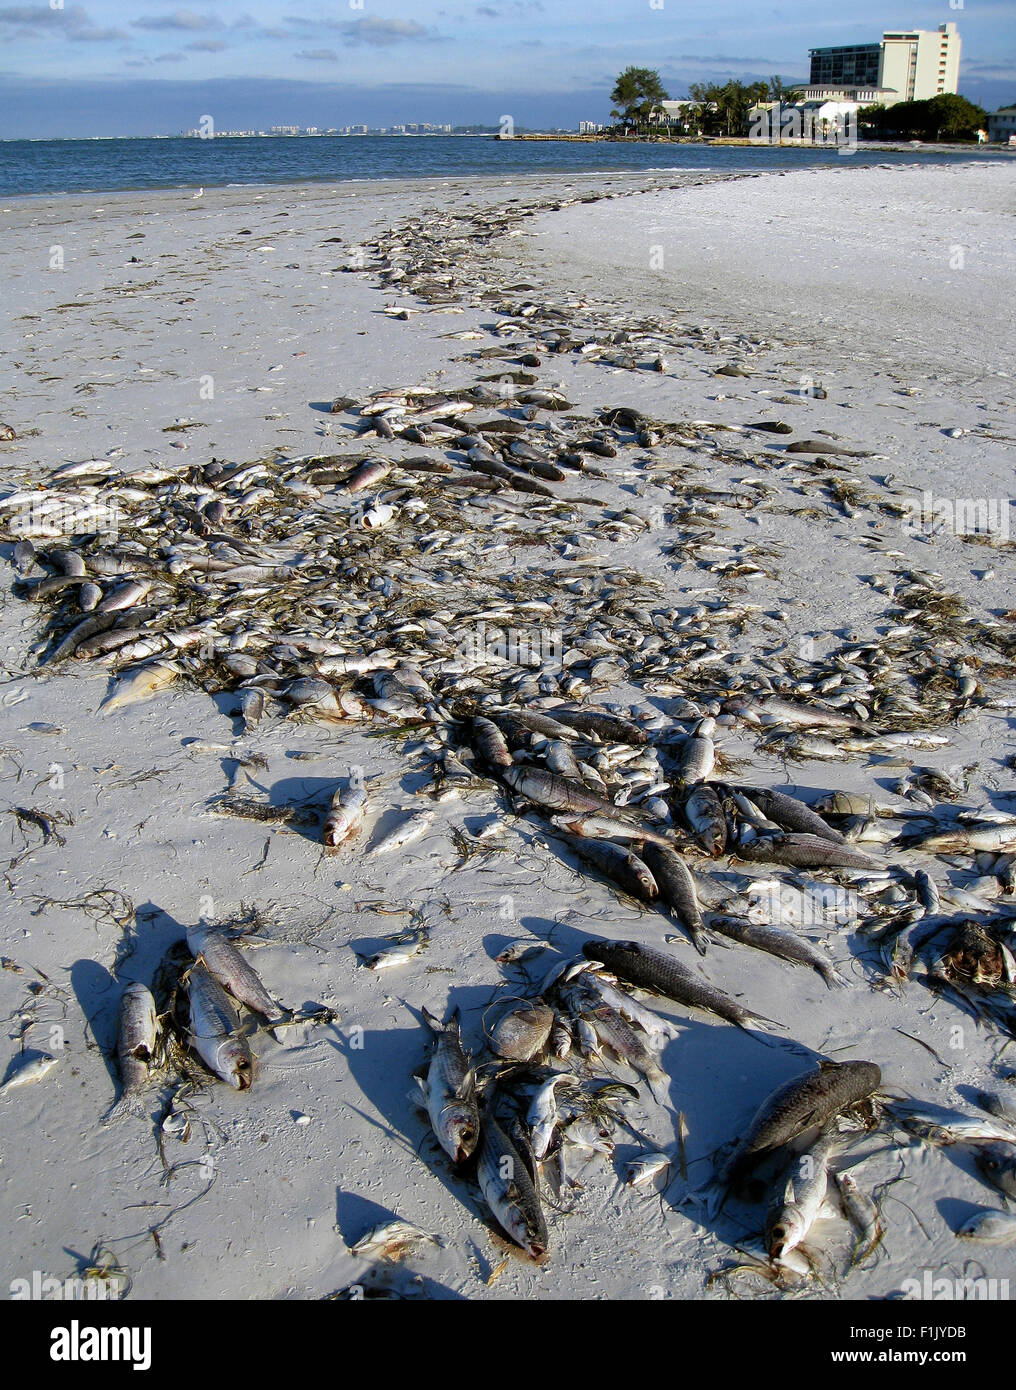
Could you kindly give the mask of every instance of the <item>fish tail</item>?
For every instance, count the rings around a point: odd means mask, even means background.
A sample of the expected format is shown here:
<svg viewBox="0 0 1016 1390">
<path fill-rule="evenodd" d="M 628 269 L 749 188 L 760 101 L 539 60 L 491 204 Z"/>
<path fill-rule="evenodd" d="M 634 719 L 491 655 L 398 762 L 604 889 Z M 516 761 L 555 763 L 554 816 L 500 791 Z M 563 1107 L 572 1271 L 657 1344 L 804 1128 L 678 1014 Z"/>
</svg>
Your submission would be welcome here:
<svg viewBox="0 0 1016 1390">
<path fill-rule="evenodd" d="M 127 1092 L 104 1114 L 102 1124 L 118 1123 L 128 1117 L 142 1118 L 144 1114 L 144 1107 L 142 1097 L 139 1093 L 133 1093 Z"/>
<path fill-rule="evenodd" d="M 670 1077 L 661 1069 L 657 1069 L 650 1073 L 646 1073 L 646 1080 L 652 1094 L 657 1103 L 669 1108 L 670 1097 L 669 1092 L 669 1085 Z"/>
<path fill-rule="evenodd" d="M 786 1026 L 780 1022 L 758 1014 L 750 1010 L 744 1010 L 737 1019 L 733 1020 L 737 1026 L 751 1032 L 750 1026 L 785 1030 Z"/>
<path fill-rule="evenodd" d="M 820 972 L 828 988 L 850 988 L 850 982 L 842 973 L 831 967 L 827 967 Z"/>
</svg>

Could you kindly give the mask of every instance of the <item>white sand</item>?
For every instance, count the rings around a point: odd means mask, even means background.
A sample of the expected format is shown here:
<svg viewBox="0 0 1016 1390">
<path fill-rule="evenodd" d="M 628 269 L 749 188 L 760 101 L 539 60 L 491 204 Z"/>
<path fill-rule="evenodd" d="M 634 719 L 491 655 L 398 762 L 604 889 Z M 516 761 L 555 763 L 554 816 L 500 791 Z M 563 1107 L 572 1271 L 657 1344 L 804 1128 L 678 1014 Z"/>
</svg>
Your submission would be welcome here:
<svg viewBox="0 0 1016 1390">
<path fill-rule="evenodd" d="M 613 1164 L 594 1165 L 568 1213 L 549 1210 L 553 1255 L 542 1270 L 506 1256 L 473 1189 L 452 1175 L 405 1096 L 429 1043 L 417 1010 L 461 1007 L 468 1041 L 481 1042 L 480 1015 L 505 977 L 492 958 L 517 936 L 575 951 L 587 931 L 661 942 L 667 922 L 621 906 L 607 890 L 509 831 L 512 853 L 456 871 L 449 829 L 494 810 L 492 795 L 440 807 L 435 832 L 399 857 L 364 859 L 365 840 L 325 861 L 312 836 L 202 814 L 234 765 L 211 753 L 187 754 L 181 740 L 232 741 L 228 702 L 182 692 L 110 716 L 96 715 L 106 675 L 86 670 L 34 679 L 26 649 L 38 636 L 36 609 L 11 597 L 7 584 L 0 619 L 7 677 L 0 696 L 3 802 L 67 812 L 66 845 L 41 847 L 8 873 L 0 948 L 24 973 L 0 972 L 8 1067 L 24 1024 L 26 1047 L 50 1051 L 65 1030 L 62 1065 L 37 1085 L 0 1099 L 0 1215 L 6 1235 L 0 1280 L 73 1272 L 68 1252 L 112 1246 L 144 1298 L 320 1297 L 364 1275 L 345 1247 L 391 1212 L 442 1234 L 447 1244 L 408 1261 L 432 1297 L 705 1297 L 707 1274 L 730 1263 L 734 1216 L 713 1231 L 694 1224 L 678 1181 L 667 1200 L 619 1190 L 617 1174 L 641 1146 L 622 1131 Z M 555 297 L 644 307 L 706 330 L 760 337 L 750 380 L 712 376 L 737 345 L 714 340 L 669 352 L 669 373 L 616 374 L 570 357 L 554 358 L 540 379 L 559 380 L 579 409 L 631 404 L 659 418 L 745 423 L 774 405 L 800 437 L 827 429 L 879 455 L 856 465 L 860 480 L 894 474 L 894 489 L 1004 498 L 1012 491 L 1013 167 L 808 172 L 650 195 L 547 214 L 495 253 Z M 9 290 L 0 346 L 16 363 L 4 415 L 23 437 L 0 450 L 3 483 L 17 485 L 58 464 L 121 449 L 132 463 L 174 456 L 173 441 L 198 460 L 326 451 L 334 420 L 308 406 L 382 385 L 473 379 L 463 347 L 438 335 L 492 322 L 489 310 L 390 321 L 367 277 L 333 273 L 360 238 L 412 211 L 456 198 L 527 197 L 527 187 L 464 182 L 408 187 L 207 192 L 200 204 L 174 193 L 16 202 L 3 211 L 0 276 Z M 338 1029 L 298 1030 L 264 1046 L 262 1074 L 249 1095 L 214 1085 L 199 1100 L 190 1144 L 167 1143 L 178 1170 L 167 1188 L 148 1125 L 103 1129 L 98 1121 L 116 1093 L 109 1048 L 119 990 L 109 975 L 123 938 L 115 923 L 53 906 L 33 916 L 38 897 L 69 901 L 103 887 L 126 893 L 137 907 L 137 947 L 119 978 L 148 980 L 166 950 L 202 912 L 226 918 L 253 902 L 274 915 L 274 941 L 250 959 L 288 1003 L 327 1002 L 341 1012 Z M 814 634 L 821 652 L 837 630 L 884 631 L 887 601 L 864 581 L 881 563 L 860 537 L 938 571 L 980 616 L 1012 606 L 1013 549 L 909 536 L 878 513 L 805 522 L 776 508 L 723 516 L 730 533 L 778 549 L 776 575 L 744 595 L 768 612 L 735 645 L 754 652 Z M 877 989 L 842 940 L 833 954 L 853 986 L 832 996 L 816 976 L 744 949 L 710 952 L 709 978 L 782 1022 L 804 1048 L 879 1062 L 887 1083 L 965 1109 L 1004 1041 L 913 984 L 899 998 Z M 952 1233 L 976 1205 L 1001 1206 L 959 1149 L 877 1155 L 857 1175 L 865 1191 L 905 1170 L 879 1261 L 839 1283 L 842 1298 L 882 1297 L 925 1269 L 958 1274 L 969 1253 Z M 674 1109 L 687 1115 L 693 1184 L 708 1176 L 707 1154 L 739 1131 L 763 1094 L 804 1065 L 800 1051 L 764 1047 L 731 1027 L 664 1005 L 686 1028 L 664 1053 Z M 270 761 L 253 779 L 281 802 L 328 788 L 356 762 L 380 782 L 380 809 L 409 805 L 419 779 L 357 726 L 349 734 L 268 721 L 248 744 Z M 1009 720 L 991 712 L 949 729 L 949 747 L 914 755 L 919 764 L 974 764 L 968 805 L 1009 804 Z M 881 790 L 900 774 L 855 757 L 846 764 L 783 764 L 738 735 L 728 748 L 770 785 Z M 421 906 L 433 933 L 429 951 L 381 978 L 359 968 L 349 942 L 378 942 L 406 920 L 354 913 L 354 903 Z M 675 607 L 714 578 L 691 565 L 678 572 L 659 552 L 667 530 L 648 533 L 623 559 L 666 581 Z M 650 1148 L 674 1146 L 674 1119 L 645 1093 L 627 1114 Z M 601 489 L 640 512 L 667 499 L 632 473 Z M 1004 1277 L 1012 1266 L 1004 1251 L 976 1252 L 986 1274 Z M 803 376 L 821 377 L 829 399 L 795 396 Z M 753 472 L 744 461 L 715 469 L 718 486 Z M 180 416 L 206 424 L 183 435 L 160 432 Z M 162 1227 L 160 1260 L 148 1229 L 203 1192 Z M 664 247 L 663 272 L 647 271 L 650 247 Z M 40 971 L 52 982 L 35 1000 L 26 987 Z M 948 268 L 953 245 L 966 247 L 966 270 Z M 286 758 L 297 747 L 321 752 L 316 764 Z M 62 790 L 46 786 L 54 763 L 65 769 Z M 945 1065 L 895 1029 L 922 1037 Z M 199 395 L 205 375 L 214 377 L 214 402 Z M 46 269 L 58 244 L 67 269 Z M 22 842 L 9 814 L 12 858 Z"/>
</svg>

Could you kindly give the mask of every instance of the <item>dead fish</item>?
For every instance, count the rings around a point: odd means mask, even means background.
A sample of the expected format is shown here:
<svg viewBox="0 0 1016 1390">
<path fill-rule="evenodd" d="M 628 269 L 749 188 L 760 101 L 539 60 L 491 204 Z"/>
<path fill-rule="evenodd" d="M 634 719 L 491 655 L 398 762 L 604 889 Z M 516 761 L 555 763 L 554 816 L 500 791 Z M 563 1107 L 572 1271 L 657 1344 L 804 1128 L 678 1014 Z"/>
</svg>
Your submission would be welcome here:
<svg viewBox="0 0 1016 1390">
<path fill-rule="evenodd" d="M 844 447 L 827 440 L 809 439 L 793 441 L 787 445 L 785 452 L 790 453 L 807 453 L 831 456 L 840 456 L 861 458 L 870 456 L 868 452 Z"/>
<path fill-rule="evenodd" d="M 1004 1121 L 971 1115 L 929 1102 L 915 1100 L 893 1100 L 886 1106 L 889 1113 L 909 1132 L 926 1141 L 947 1146 L 955 1143 L 974 1144 L 1001 1142 L 1016 1143 L 1016 1127 Z"/>
<path fill-rule="evenodd" d="M 727 840 L 727 822 L 721 801 L 715 789 L 706 782 L 696 785 L 684 802 L 682 809 L 686 821 L 699 844 L 713 857 L 720 857 L 726 848 Z"/>
<path fill-rule="evenodd" d="M 625 1184 L 634 1188 L 651 1181 L 661 1173 L 666 1172 L 670 1165 L 670 1157 L 664 1152 L 655 1152 L 646 1154 L 628 1162 L 626 1166 Z"/>
<path fill-rule="evenodd" d="M 485 1199 L 498 1223 L 516 1243 L 535 1260 L 541 1259 L 549 1250 L 549 1237 L 540 1202 L 535 1161 L 528 1163 L 495 1119 L 489 1106 L 481 1120 L 481 1135 L 477 1160 L 477 1176 Z"/>
<path fill-rule="evenodd" d="M 736 1182 L 766 1154 L 785 1145 L 812 1126 L 825 1126 L 844 1109 L 871 1096 L 881 1084 L 881 1069 L 873 1063 L 855 1061 L 843 1063 L 822 1062 L 817 1069 L 790 1078 L 764 1100 L 721 1171 L 721 1183 L 726 1187 Z"/>
<path fill-rule="evenodd" d="M 710 929 L 724 936 L 794 963 L 808 965 L 819 973 L 829 988 L 849 986 L 849 981 L 835 969 L 819 949 L 793 932 L 766 924 L 757 924 L 746 918 L 722 914 L 711 914 L 709 921 Z"/>
<path fill-rule="evenodd" d="M 708 939 L 705 932 L 694 879 L 683 859 L 668 845 L 653 841 L 648 843 L 643 851 L 646 863 L 658 884 L 660 900 L 670 908 L 680 924 L 688 933 L 697 951 L 704 956 Z"/>
<path fill-rule="evenodd" d="M 58 1058 L 44 1053 L 23 1064 L 8 1077 L 0 1087 L 0 1096 L 4 1096 L 11 1091 L 26 1085 L 32 1084 L 46 1076 L 58 1063 Z"/>
<path fill-rule="evenodd" d="M 834 792 L 823 796 L 815 804 L 814 811 L 823 815 L 895 817 L 900 816 L 911 816 L 919 813 L 907 808 L 898 808 L 873 796 L 841 792 Z"/>
<path fill-rule="evenodd" d="M 122 1095 L 106 1115 L 105 1122 L 115 1121 L 128 1114 L 138 1116 L 143 1114 L 142 1095 L 150 1080 L 158 1040 L 159 1026 L 155 1001 L 149 989 L 141 983 L 134 982 L 127 986 L 120 1000 L 116 1049 L 123 1088 Z"/>
<path fill-rule="evenodd" d="M 195 958 L 204 964 L 214 979 L 238 1001 L 262 1018 L 269 1030 L 292 1019 L 292 1013 L 279 1004 L 268 992 L 256 971 L 252 968 L 235 945 L 222 930 L 211 926 L 199 925 L 187 929 L 186 936 L 188 947 Z"/>
<path fill-rule="evenodd" d="M 862 722 L 837 710 L 812 704 L 798 704 L 773 697 L 761 700 L 757 705 L 745 707 L 744 702 L 737 709 L 741 714 L 765 724 L 782 725 L 792 728 L 823 729 L 846 731 L 857 731 L 865 728 Z"/>
<path fill-rule="evenodd" d="M 646 901 L 654 901 L 659 895 L 658 886 L 650 870 L 640 857 L 609 841 L 587 839 L 576 836 L 565 836 L 567 842 L 577 856 L 597 869 L 631 896 Z"/>
<path fill-rule="evenodd" d="M 747 862 L 777 863 L 800 868 L 838 867 L 864 869 L 879 869 L 885 867 L 883 862 L 843 844 L 837 844 L 827 838 L 805 833 L 788 832 L 778 835 L 761 835 L 747 844 L 739 843 L 736 850 L 736 857 Z"/>
<path fill-rule="evenodd" d="M 785 435 L 793 432 L 791 426 L 781 421 L 762 421 L 744 426 L 744 428 L 753 430 Z"/>
<path fill-rule="evenodd" d="M 418 811 L 410 814 L 401 821 L 368 852 L 373 856 L 387 853 L 413 842 L 427 832 L 435 818 L 435 813 L 428 811 Z"/>
<path fill-rule="evenodd" d="M 353 470 L 346 481 L 346 490 L 350 492 L 358 492 L 374 486 L 381 482 L 388 474 L 391 466 L 388 462 L 380 460 L 365 460 Z"/>
<path fill-rule="evenodd" d="M 619 811 L 613 803 L 591 793 L 584 785 L 540 768 L 513 766 L 502 773 L 504 782 L 520 795 L 538 805 L 561 811 L 612 814 L 616 816 Z"/>
<path fill-rule="evenodd" d="M 514 765 L 507 741 L 499 727 L 490 720 L 477 715 L 472 721 L 473 744 L 477 753 L 486 765 L 493 769 L 512 769 Z"/>
<path fill-rule="evenodd" d="M 637 724 L 620 716 L 593 710 L 576 710 L 555 706 L 551 714 L 554 720 L 583 734 L 594 736 L 608 742 L 627 743 L 634 746 L 643 746 L 649 742 L 649 733 Z"/>
<path fill-rule="evenodd" d="M 828 1184 L 828 1161 L 836 1139 L 830 1128 L 822 1132 L 808 1151 L 795 1157 L 781 1200 L 773 1214 L 774 1219 L 767 1223 L 766 1240 L 768 1252 L 772 1261 L 778 1263 L 805 1240 L 821 1209 L 826 1196 Z"/>
<path fill-rule="evenodd" d="M 608 976 L 604 974 L 598 964 L 590 962 L 585 980 L 607 1005 L 649 1035 L 654 1049 L 661 1050 L 667 1041 L 680 1036 L 681 1029 L 669 1020 L 641 1004 L 630 994 L 624 991 Z"/>
<path fill-rule="evenodd" d="M 1016 846 L 1016 822 L 998 823 L 989 821 L 972 823 L 951 831 L 937 832 L 909 842 L 910 846 L 937 853 L 946 852 L 1005 851 Z"/>
<path fill-rule="evenodd" d="M 1016 1200 L 1016 1147 L 1011 1143 L 996 1143 L 979 1144 L 974 1156 L 975 1163 L 987 1181 L 1010 1199 Z"/>
<path fill-rule="evenodd" d="M 37 560 L 35 548 L 30 540 L 24 539 L 16 542 L 12 552 L 12 564 L 17 573 L 22 576 L 28 576 L 36 566 Z"/>
<path fill-rule="evenodd" d="M 329 813 L 324 823 L 322 835 L 323 843 L 329 847 L 336 847 L 351 836 L 356 831 L 365 813 L 367 801 L 367 791 L 364 785 L 358 784 L 342 788 L 337 788 L 333 796 Z"/>
<path fill-rule="evenodd" d="M 642 825 L 622 820 L 618 817 L 592 814 L 570 813 L 551 817 L 551 824 L 580 838 L 628 840 L 641 842 L 648 846 L 661 846 L 669 848 L 674 842 Z"/>
<path fill-rule="evenodd" d="M 656 1053 L 642 1039 L 642 1035 L 614 1008 L 603 999 L 592 980 L 581 974 L 558 987 L 558 994 L 571 1015 L 592 1030 L 596 1037 L 598 1051 L 605 1052 L 613 1059 L 626 1065 L 645 1077 L 657 1101 L 666 1105 L 669 1078 L 659 1063 Z M 663 1041 L 663 1030 L 655 1030 L 655 1039 Z"/>
<path fill-rule="evenodd" d="M 444 1248 L 444 1241 L 438 1236 L 404 1220 L 396 1220 L 375 1227 L 349 1248 L 351 1254 L 367 1258 L 378 1258 L 394 1262 L 403 1260 L 415 1246 L 427 1243 L 435 1244 L 440 1248 Z"/>
<path fill-rule="evenodd" d="M 96 612 L 100 613 L 117 612 L 136 605 L 151 589 L 151 583 L 147 581 L 129 580 L 120 585 L 98 604 Z"/>
<path fill-rule="evenodd" d="M 878 1206 L 872 1198 L 860 1190 L 850 1172 L 839 1172 L 834 1175 L 844 1213 L 858 1234 L 851 1256 L 851 1267 L 858 1265 L 876 1249 L 885 1233 Z"/>
<path fill-rule="evenodd" d="M 453 1012 L 448 1022 L 443 1024 L 425 1008 L 421 1012 L 435 1036 L 435 1045 L 425 1080 L 418 1078 L 434 1133 L 444 1149 L 457 1164 L 472 1156 L 478 1142 L 480 1125 L 476 1094 L 475 1075 L 469 1055 L 462 1046 L 458 1009 Z"/>
<path fill-rule="evenodd" d="M 242 1034 L 239 1015 L 225 992 L 204 965 L 198 960 L 186 975 L 189 1003 L 189 1042 L 209 1068 L 236 1090 L 250 1089 L 254 1079 L 254 1059 Z"/>
<path fill-rule="evenodd" d="M 548 1040 L 555 1016 L 553 1010 L 539 1001 L 521 1001 L 500 1018 L 490 1036 L 491 1046 L 497 1055 L 515 1061 L 529 1061 L 543 1050 Z"/>
<path fill-rule="evenodd" d="M 798 799 L 769 789 L 749 787 L 740 787 L 733 789 L 747 796 L 765 816 L 786 830 L 808 833 L 839 843 L 844 843 L 844 836 L 838 831 L 827 825 L 820 815 Z"/>
<path fill-rule="evenodd" d="M 405 964 L 428 946 L 428 934 L 422 930 L 412 936 L 385 948 L 371 957 L 366 963 L 367 968 L 377 973 L 383 970 Z"/>
<path fill-rule="evenodd" d="M 106 712 L 148 699 L 178 679 L 179 671 L 177 667 L 163 662 L 153 662 L 123 676 L 101 704 L 99 708 Z"/>
<path fill-rule="evenodd" d="M 552 739 L 547 744 L 544 750 L 544 758 L 550 771 L 574 781 L 582 781 L 580 767 L 569 744 L 562 740 Z"/>
<path fill-rule="evenodd" d="M 528 710 L 492 711 L 492 721 L 510 737 L 513 730 L 527 730 L 550 739 L 570 739 L 574 737 L 573 731 L 550 716 Z"/>
<path fill-rule="evenodd" d="M 239 692 L 240 710 L 245 733 L 251 731 L 260 721 L 264 712 L 265 702 L 264 691 L 255 687 L 245 687 Z"/>
<path fill-rule="evenodd" d="M 678 757 L 678 780 L 687 786 L 705 781 L 714 768 L 715 762 L 715 747 L 711 735 L 715 728 L 715 720 L 711 719 L 698 721 L 692 735 L 687 738 L 680 749 Z"/>
<path fill-rule="evenodd" d="M 607 942 L 591 940 L 583 944 L 582 951 L 586 958 L 604 964 L 610 971 L 631 984 L 663 995 L 687 1006 L 711 1012 L 744 1029 L 753 1022 L 771 1023 L 772 1021 L 747 1009 L 686 967 L 675 957 L 631 941 Z"/>
<path fill-rule="evenodd" d="M 986 1209 L 976 1213 L 965 1222 L 956 1233 L 959 1238 L 978 1242 L 983 1244 L 1003 1246 L 1016 1243 L 1016 1213 Z"/>
<path fill-rule="evenodd" d="M 574 1087 L 577 1080 L 569 1073 L 555 1073 L 537 1089 L 526 1115 L 526 1122 L 530 1130 L 530 1139 L 535 1157 L 541 1161 L 545 1158 L 552 1142 L 554 1132 L 561 1119 L 556 1099 L 556 1091 L 559 1086 Z"/>
</svg>

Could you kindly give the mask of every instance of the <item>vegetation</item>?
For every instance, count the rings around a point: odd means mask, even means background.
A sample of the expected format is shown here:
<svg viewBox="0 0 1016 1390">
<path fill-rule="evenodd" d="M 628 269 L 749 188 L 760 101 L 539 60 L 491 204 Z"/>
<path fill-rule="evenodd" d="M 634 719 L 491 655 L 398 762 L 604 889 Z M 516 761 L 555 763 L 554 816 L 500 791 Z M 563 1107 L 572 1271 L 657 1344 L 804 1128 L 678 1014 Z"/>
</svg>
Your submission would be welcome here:
<svg viewBox="0 0 1016 1390">
<path fill-rule="evenodd" d="M 914 139 L 937 142 L 975 140 L 978 130 L 987 128 L 987 113 L 979 106 L 956 94 L 943 94 L 927 100 L 902 102 L 889 107 L 879 105 L 862 108 L 858 114 L 859 132 L 862 138 L 883 139 Z"/>
<path fill-rule="evenodd" d="M 659 73 L 650 69 L 630 66 L 619 75 L 611 94 L 611 101 L 615 104 L 611 114 L 612 119 L 621 120 L 636 131 L 645 127 L 662 112 L 662 103 L 668 99 L 668 95 L 662 84 Z"/>
<path fill-rule="evenodd" d="M 724 84 L 692 84 L 689 88 L 690 100 L 697 104 L 687 108 L 681 126 L 682 134 L 710 136 L 740 136 L 746 132 L 750 110 L 763 101 L 791 102 L 801 97 L 798 90 L 787 87 L 778 74 L 767 81 L 745 84 L 732 79 Z M 628 132 L 639 133 L 658 124 L 663 101 L 669 100 L 658 73 L 652 70 L 629 67 L 620 75 L 611 95 L 614 106 L 610 114 L 612 120 Z"/>
</svg>

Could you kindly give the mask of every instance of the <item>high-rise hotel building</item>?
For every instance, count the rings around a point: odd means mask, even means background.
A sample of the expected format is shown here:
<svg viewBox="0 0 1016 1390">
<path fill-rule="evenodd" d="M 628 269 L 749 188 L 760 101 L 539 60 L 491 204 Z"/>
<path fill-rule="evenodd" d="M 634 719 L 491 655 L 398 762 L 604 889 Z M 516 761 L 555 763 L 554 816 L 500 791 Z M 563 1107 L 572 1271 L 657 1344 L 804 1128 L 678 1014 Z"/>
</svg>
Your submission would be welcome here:
<svg viewBox="0 0 1016 1390">
<path fill-rule="evenodd" d="M 892 92 L 891 101 L 925 100 L 944 93 L 957 93 L 961 43 L 956 23 L 945 23 L 936 30 L 885 31 L 879 43 L 816 49 L 810 50 L 811 64 L 809 89 L 831 94 L 835 90 L 878 89 L 886 100 Z"/>
</svg>

